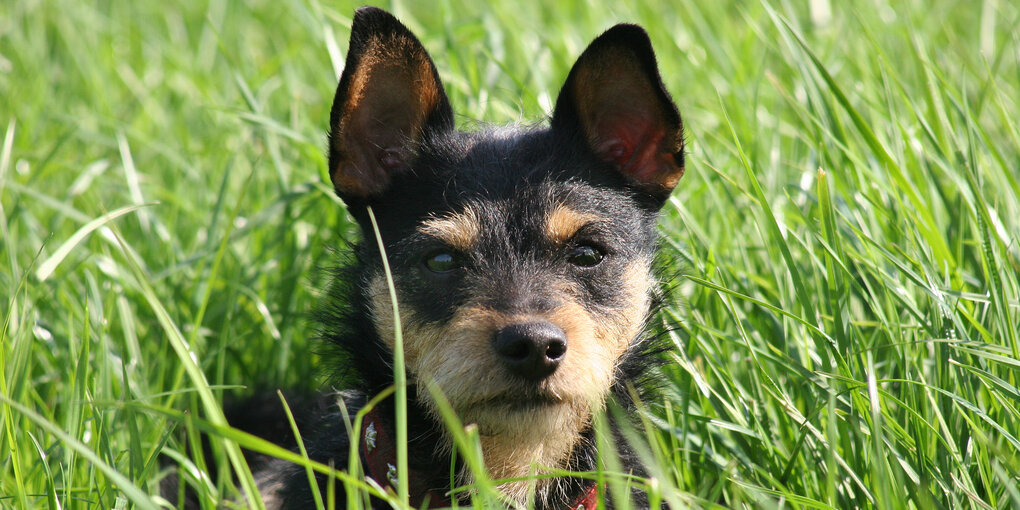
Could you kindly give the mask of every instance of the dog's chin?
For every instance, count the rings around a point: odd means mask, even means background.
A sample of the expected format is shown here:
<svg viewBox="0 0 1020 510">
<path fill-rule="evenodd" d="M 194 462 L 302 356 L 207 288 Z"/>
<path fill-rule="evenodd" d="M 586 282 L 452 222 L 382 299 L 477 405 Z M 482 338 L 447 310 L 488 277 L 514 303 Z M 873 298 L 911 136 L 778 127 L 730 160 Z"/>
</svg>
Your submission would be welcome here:
<svg viewBox="0 0 1020 510">
<path fill-rule="evenodd" d="M 478 428 L 479 434 L 483 436 L 500 436 L 511 437 L 540 435 L 554 429 L 561 420 L 560 416 L 566 412 L 567 407 L 563 404 L 549 404 L 543 405 L 531 403 L 522 403 L 516 404 L 503 403 L 496 405 L 490 405 L 483 408 L 475 408 L 475 412 L 465 414 L 464 419 L 465 423 L 474 423 Z"/>
</svg>

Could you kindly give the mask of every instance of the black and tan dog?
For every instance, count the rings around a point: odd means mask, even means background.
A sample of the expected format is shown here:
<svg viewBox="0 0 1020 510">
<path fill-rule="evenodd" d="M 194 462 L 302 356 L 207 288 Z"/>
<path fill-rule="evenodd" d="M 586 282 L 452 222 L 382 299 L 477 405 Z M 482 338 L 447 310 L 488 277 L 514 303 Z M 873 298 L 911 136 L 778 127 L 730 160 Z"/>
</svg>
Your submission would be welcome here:
<svg viewBox="0 0 1020 510">
<path fill-rule="evenodd" d="M 488 129 L 469 133 L 455 130 L 452 110 L 434 64 L 417 38 L 388 12 L 365 7 L 355 14 L 349 52 L 330 115 L 329 170 L 335 189 L 365 233 L 352 263 L 343 269 L 320 315 L 325 340 L 342 352 L 342 370 L 353 370 L 359 387 L 340 395 L 352 415 L 371 396 L 393 384 L 394 312 L 368 209 L 374 212 L 394 279 L 409 383 L 410 487 L 412 503 L 439 507 L 449 501 L 452 445 L 427 385 L 440 390 L 464 424 L 476 424 L 486 467 L 494 480 L 528 476 L 545 467 L 591 472 L 597 463 L 591 419 L 613 393 L 624 395 L 626 383 L 642 376 L 648 363 L 643 331 L 658 289 L 652 273 L 658 212 L 684 172 L 682 120 L 661 81 L 649 39 L 638 25 L 617 25 L 593 41 L 574 66 L 561 91 L 549 127 Z M 498 486 L 508 502 L 550 509 L 591 508 L 599 488 L 579 478 L 512 481 Z M 366 473 L 384 485 L 392 482 L 393 405 L 390 398 L 368 417 L 359 447 Z M 304 468 L 274 460 L 256 475 L 269 506 L 297 509 L 312 506 L 312 491 Z M 347 467 L 350 444 L 341 413 L 335 410 L 320 415 L 303 435 L 312 459 Z M 461 465 L 461 484 L 472 481 Z"/>
</svg>

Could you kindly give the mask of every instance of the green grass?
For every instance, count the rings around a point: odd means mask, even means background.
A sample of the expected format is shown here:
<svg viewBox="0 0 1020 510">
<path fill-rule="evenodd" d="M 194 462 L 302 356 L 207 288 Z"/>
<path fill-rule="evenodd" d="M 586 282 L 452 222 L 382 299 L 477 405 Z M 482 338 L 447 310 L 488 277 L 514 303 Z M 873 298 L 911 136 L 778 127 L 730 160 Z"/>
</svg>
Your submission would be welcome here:
<svg viewBox="0 0 1020 510">
<path fill-rule="evenodd" d="M 435 58 L 461 123 L 526 121 L 547 115 L 568 68 L 590 39 L 617 21 L 639 22 L 650 31 L 666 82 L 687 121 L 689 167 L 660 224 L 676 288 L 662 320 L 680 323 L 666 373 L 671 383 L 663 401 L 648 402 L 635 437 L 656 479 L 632 481 L 674 507 L 793 508 L 1020 508 L 1020 33 L 1020 7 L 1009 1 L 700 2 L 688 0 L 631 6 L 623 2 L 475 2 L 449 0 L 423 6 L 408 1 L 387 6 L 419 34 Z M 219 401 L 228 388 L 256 383 L 284 387 L 315 384 L 309 313 L 325 285 L 332 250 L 357 235 L 325 178 L 324 131 L 355 3 L 306 1 L 108 2 L 13 0 L 0 6 L 0 507 L 154 508 L 160 452 L 180 456 L 183 435 L 210 432 L 216 439 L 213 457 L 193 459 L 189 477 L 207 501 L 239 497 L 246 489 L 201 477 L 211 464 L 247 477 L 236 445 L 274 449 L 223 425 Z M 354 501 L 366 490 L 359 478 L 333 473 L 348 483 Z M 606 454 L 603 478 L 624 485 Z M 471 431 L 457 442 L 471 460 Z M 347 494 L 321 494 L 325 506 Z M 479 500 L 491 493 L 483 479 Z"/>
</svg>

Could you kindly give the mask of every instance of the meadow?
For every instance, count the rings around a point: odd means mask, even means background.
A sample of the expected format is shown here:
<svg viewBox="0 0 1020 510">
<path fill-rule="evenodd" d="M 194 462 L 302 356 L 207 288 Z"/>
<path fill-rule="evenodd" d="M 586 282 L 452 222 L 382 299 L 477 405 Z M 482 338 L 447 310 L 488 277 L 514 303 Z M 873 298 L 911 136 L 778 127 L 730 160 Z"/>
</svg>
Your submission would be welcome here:
<svg viewBox="0 0 1020 510">
<path fill-rule="evenodd" d="M 665 82 L 683 114 L 689 149 L 687 171 L 660 221 L 668 302 L 656 320 L 673 345 L 662 373 L 667 382 L 660 399 L 644 402 L 632 437 L 654 478 L 631 481 L 614 472 L 611 448 L 606 448 L 604 480 L 634 484 L 673 508 L 1020 509 L 1020 127 L 1020 5 L 1008 0 L 694 1 L 443 1 L 383 3 L 419 35 L 436 62 L 462 127 L 546 119 L 570 65 L 593 37 L 617 22 L 637 22 L 650 32 Z M 245 488 L 208 477 L 210 465 L 245 476 L 237 444 L 284 455 L 223 425 L 222 397 L 261 388 L 318 386 L 320 369 L 309 313 L 327 286 L 331 261 L 358 235 L 329 184 L 324 153 L 329 106 L 343 64 L 354 3 L 345 0 L 147 1 L 12 0 L 0 5 L 0 508 L 159 508 L 160 454 L 186 462 L 186 477 L 208 507 L 239 498 Z M 216 447 L 209 458 L 186 459 L 182 439 L 207 431 Z M 474 506 L 486 508 L 486 480 Z"/>
</svg>

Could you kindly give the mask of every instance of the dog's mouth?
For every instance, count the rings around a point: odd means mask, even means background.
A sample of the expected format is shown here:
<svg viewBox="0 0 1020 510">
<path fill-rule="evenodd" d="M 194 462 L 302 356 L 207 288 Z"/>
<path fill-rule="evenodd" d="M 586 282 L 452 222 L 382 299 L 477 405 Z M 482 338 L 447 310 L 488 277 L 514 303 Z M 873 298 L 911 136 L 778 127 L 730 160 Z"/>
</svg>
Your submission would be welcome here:
<svg viewBox="0 0 1020 510">
<path fill-rule="evenodd" d="M 469 403 L 466 407 L 470 409 L 488 409 L 497 408 L 508 411 L 524 412 L 564 404 L 566 399 L 549 391 L 529 391 L 525 392 L 515 391 L 505 391 L 500 393 L 480 398 Z"/>
</svg>

